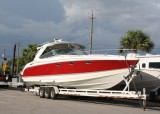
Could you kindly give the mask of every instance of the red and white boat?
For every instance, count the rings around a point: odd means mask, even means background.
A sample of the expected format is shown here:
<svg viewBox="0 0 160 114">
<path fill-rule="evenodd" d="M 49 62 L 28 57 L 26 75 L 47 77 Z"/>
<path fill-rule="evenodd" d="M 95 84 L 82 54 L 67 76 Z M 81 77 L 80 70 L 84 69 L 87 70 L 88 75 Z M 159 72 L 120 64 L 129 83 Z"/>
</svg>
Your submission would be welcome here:
<svg viewBox="0 0 160 114">
<path fill-rule="evenodd" d="M 37 84 L 56 85 L 68 88 L 89 89 L 108 89 L 114 86 L 123 80 L 123 76 L 127 76 L 130 72 L 130 69 L 134 67 L 133 66 L 137 64 L 138 60 L 137 58 L 129 57 L 118 55 L 108 55 L 92 54 L 88 54 L 84 52 L 85 47 L 79 44 L 64 41 L 60 40 L 55 40 L 54 42 L 46 43 L 39 47 L 38 46 L 38 51 L 33 61 L 29 63 L 26 65 L 21 73 L 22 77 L 24 81 L 33 84 Z"/>
</svg>

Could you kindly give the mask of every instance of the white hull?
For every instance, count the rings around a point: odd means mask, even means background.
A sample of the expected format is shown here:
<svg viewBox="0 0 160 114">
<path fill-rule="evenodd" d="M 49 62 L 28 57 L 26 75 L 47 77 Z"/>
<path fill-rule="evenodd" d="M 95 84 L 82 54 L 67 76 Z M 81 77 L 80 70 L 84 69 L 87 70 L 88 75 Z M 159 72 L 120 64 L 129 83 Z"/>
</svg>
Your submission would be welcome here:
<svg viewBox="0 0 160 114">
<path fill-rule="evenodd" d="M 123 76 L 127 76 L 129 73 L 128 69 L 121 69 L 121 70 L 103 71 L 99 72 L 83 73 L 73 74 L 63 75 L 45 76 L 35 76 L 23 77 L 23 79 L 25 82 L 37 84 L 55 85 L 61 86 L 63 87 L 72 88 L 72 87 L 80 89 L 108 89 L 116 85 L 122 81 L 123 80 Z"/>
<path fill-rule="evenodd" d="M 160 63 L 160 55 L 155 55 L 149 54 L 143 55 L 139 55 L 132 53 L 127 55 L 130 56 L 134 58 L 138 58 L 139 59 L 139 63 L 138 61 L 136 69 L 139 70 L 140 70 L 140 74 L 134 78 L 133 82 L 133 83 L 132 82 L 130 88 L 131 90 L 135 90 L 135 87 L 136 85 L 136 89 L 139 90 L 143 90 L 141 89 L 146 88 L 147 92 L 148 92 L 153 89 L 154 89 L 159 86 L 160 86 L 160 67 L 159 69 Z M 135 85 L 134 87 L 134 83 L 133 85 L 134 82 L 135 84 Z M 122 86 L 122 83 L 121 84 Z"/>
<path fill-rule="evenodd" d="M 143 69 L 142 71 L 141 69 L 141 74 L 140 75 L 135 77 L 133 81 L 134 81 L 135 84 L 137 89 L 140 90 L 142 90 L 142 88 L 146 88 L 147 92 L 148 92 L 153 89 L 154 89 L 159 86 L 160 86 L 160 70 L 156 70 L 152 69 L 153 70 L 149 69 L 150 70 Z M 131 86 L 132 89 L 134 89 L 133 83 Z"/>
</svg>

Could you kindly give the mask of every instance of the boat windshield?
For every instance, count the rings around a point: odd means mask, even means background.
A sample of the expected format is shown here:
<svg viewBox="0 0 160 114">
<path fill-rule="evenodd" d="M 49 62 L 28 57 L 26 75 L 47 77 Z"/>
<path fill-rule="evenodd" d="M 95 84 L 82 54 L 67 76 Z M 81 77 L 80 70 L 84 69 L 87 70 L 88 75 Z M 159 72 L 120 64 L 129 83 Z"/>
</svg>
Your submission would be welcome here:
<svg viewBox="0 0 160 114">
<path fill-rule="evenodd" d="M 87 55 L 87 54 L 84 50 L 79 47 L 80 48 L 66 47 L 68 48 L 64 47 L 60 47 L 62 48 L 58 47 L 57 49 L 57 47 L 53 45 L 54 46 L 50 46 L 46 48 L 40 57 L 41 58 L 46 58 L 59 55 Z"/>
</svg>

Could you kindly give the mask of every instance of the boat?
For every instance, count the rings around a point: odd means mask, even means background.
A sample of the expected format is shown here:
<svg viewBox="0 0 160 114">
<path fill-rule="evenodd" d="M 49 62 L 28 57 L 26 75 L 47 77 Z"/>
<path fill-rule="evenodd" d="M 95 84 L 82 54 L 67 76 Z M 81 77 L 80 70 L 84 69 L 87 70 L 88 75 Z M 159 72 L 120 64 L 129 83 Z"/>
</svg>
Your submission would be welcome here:
<svg viewBox="0 0 160 114">
<path fill-rule="evenodd" d="M 148 93 L 152 90 L 158 87 L 159 85 L 160 87 L 160 55 L 158 54 L 155 55 L 151 54 L 139 55 L 141 54 L 130 54 L 130 56 L 134 57 L 139 59 L 139 62 L 137 64 L 135 69 L 139 70 L 140 72 L 133 80 L 133 84 L 134 82 L 137 90 L 142 90 L 142 88 L 146 88 L 147 93 Z M 132 88 L 134 88 L 132 84 L 131 87 Z"/>
<path fill-rule="evenodd" d="M 88 89 L 107 89 L 112 87 L 122 81 L 124 76 L 127 76 L 137 63 L 138 59 L 137 58 L 122 56 L 124 55 L 117 55 L 95 54 L 90 54 L 86 53 L 85 48 L 83 45 L 71 42 L 63 41 L 60 39 L 56 40 L 56 39 L 52 42 L 50 42 L 43 44 L 37 48 L 37 52 L 33 61 L 25 65 L 25 66 L 21 73 L 23 81 L 29 83 L 29 84 L 54 85 L 67 88 Z"/>
</svg>

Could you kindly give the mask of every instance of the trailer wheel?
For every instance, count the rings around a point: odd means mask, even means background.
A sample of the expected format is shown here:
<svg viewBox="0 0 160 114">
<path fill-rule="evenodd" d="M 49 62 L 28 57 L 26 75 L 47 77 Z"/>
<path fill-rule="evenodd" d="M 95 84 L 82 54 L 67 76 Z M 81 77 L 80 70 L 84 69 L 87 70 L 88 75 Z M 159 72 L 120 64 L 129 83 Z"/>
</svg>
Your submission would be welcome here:
<svg viewBox="0 0 160 114">
<path fill-rule="evenodd" d="M 45 88 L 41 87 L 40 86 L 39 93 L 40 98 L 44 98 L 45 96 Z"/>
<path fill-rule="evenodd" d="M 56 95 L 55 90 L 56 89 L 52 88 L 50 90 L 50 98 L 52 99 L 56 99 L 57 97 L 57 93 Z"/>
<path fill-rule="evenodd" d="M 49 87 L 45 88 L 45 98 L 49 99 L 50 97 L 50 92 L 51 92 Z"/>
</svg>

